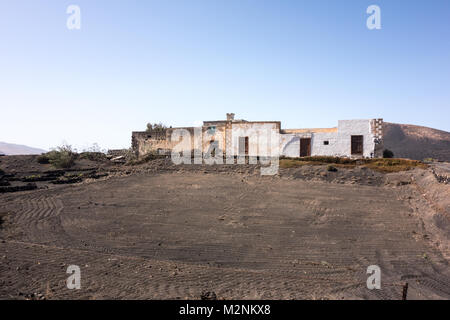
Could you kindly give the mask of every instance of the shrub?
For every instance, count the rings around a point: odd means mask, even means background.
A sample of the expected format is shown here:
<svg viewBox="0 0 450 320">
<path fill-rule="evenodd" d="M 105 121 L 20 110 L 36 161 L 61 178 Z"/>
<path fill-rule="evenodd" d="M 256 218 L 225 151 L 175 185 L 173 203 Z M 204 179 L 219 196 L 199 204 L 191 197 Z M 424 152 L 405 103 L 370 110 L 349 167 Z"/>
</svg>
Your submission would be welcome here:
<svg viewBox="0 0 450 320">
<path fill-rule="evenodd" d="M 41 154 L 43 155 L 39 155 L 36 160 L 37 160 L 38 163 L 43 164 L 48 164 L 50 159 L 49 158 L 47 155 L 48 154 Z"/>
<path fill-rule="evenodd" d="M 6 175 L 5 174 L 5 173 L 1 168 L 0 170 L 0 176 Z"/>
<path fill-rule="evenodd" d="M 296 158 L 302 161 L 310 162 L 314 163 L 315 162 L 320 163 L 341 164 L 353 164 L 357 161 L 354 159 L 346 158 L 342 157 L 324 156 L 310 156 L 308 157 Z"/>
<path fill-rule="evenodd" d="M 327 171 L 333 172 L 337 172 L 338 171 L 337 168 L 331 165 L 328 165 L 327 167 Z"/>
<path fill-rule="evenodd" d="M 165 155 L 161 155 L 154 151 L 153 151 L 146 154 L 141 157 L 137 158 L 132 158 L 128 160 L 126 164 L 129 165 L 138 165 L 146 163 L 150 161 L 158 159 L 162 159 L 166 158 Z"/>
<path fill-rule="evenodd" d="M 107 159 L 106 155 L 104 153 L 100 152 L 83 152 L 79 154 L 79 158 L 81 159 L 85 159 L 93 161 L 106 161 Z"/>
<path fill-rule="evenodd" d="M 147 126 L 146 131 L 148 132 L 153 131 L 157 131 L 161 132 L 167 129 L 167 126 L 161 123 L 153 123 L 155 124 L 148 123 Z"/>
<path fill-rule="evenodd" d="M 106 150 L 102 150 L 100 146 L 96 143 L 94 143 L 89 147 L 87 147 L 82 150 L 82 152 L 101 153 L 106 153 Z"/>
<path fill-rule="evenodd" d="M 44 155 L 48 157 L 49 163 L 58 168 L 69 168 L 73 166 L 77 157 L 77 153 L 73 150 L 71 146 L 67 145 L 62 145 L 64 146 L 57 147 L 57 149 L 49 152 Z"/>
<path fill-rule="evenodd" d="M 376 171 L 388 173 L 391 172 L 407 171 L 415 168 L 419 168 L 424 169 L 428 166 L 422 162 L 414 160 L 400 159 L 371 159 L 366 162 L 365 167 L 369 168 Z"/>
<path fill-rule="evenodd" d="M 390 150 L 389 149 L 385 149 L 383 152 L 383 158 L 392 158 L 394 157 L 394 153 Z"/>
<path fill-rule="evenodd" d="M 376 158 L 370 159 L 353 159 L 333 157 L 306 157 L 302 158 L 284 158 L 280 159 L 280 168 L 291 168 L 300 167 L 304 165 L 328 165 L 327 170 L 330 171 L 331 167 L 336 168 L 349 168 L 357 166 L 361 166 L 382 172 L 395 172 L 404 171 L 416 168 L 427 168 L 427 165 L 420 161 L 403 159 L 380 159 Z"/>
</svg>

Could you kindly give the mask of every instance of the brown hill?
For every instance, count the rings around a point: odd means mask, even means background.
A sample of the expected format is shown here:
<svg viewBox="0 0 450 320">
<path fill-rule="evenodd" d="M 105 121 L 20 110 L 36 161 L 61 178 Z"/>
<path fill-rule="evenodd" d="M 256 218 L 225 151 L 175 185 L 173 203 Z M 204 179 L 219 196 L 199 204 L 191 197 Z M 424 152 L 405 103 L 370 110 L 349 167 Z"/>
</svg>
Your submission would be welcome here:
<svg viewBox="0 0 450 320">
<path fill-rule="evenodd" d="M 431 128 L 420 126 L 404 124 L 399 124 L 384 122 L 384 144 L 385 148 L 393 151 L 396 158 L 406 158 L 418 160 L 422 160 L 426 158 L 431 158 L 444 161 L 450 161 L 450 132 L 448 132 Z"/>
</svg>

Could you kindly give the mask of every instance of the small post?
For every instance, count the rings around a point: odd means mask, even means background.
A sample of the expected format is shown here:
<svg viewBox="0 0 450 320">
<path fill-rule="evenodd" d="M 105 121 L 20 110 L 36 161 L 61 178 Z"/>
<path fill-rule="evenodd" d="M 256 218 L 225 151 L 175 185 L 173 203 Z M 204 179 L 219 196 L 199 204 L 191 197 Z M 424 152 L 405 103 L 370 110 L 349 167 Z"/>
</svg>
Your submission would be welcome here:
<svg viewBox="0 0 450 320">
<path fill-rule="evenodd" d="M 402 300 L 407 300 L 407 299 L 408 283 L 406 282 L 403 286 Z"/>
</svg>

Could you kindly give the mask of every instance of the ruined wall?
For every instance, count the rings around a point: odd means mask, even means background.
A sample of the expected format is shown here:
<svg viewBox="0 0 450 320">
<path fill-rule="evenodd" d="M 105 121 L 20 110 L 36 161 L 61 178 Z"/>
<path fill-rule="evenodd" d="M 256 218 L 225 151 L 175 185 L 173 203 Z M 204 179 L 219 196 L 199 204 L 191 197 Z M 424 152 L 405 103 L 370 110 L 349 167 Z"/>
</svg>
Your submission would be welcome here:
<svg viewBox="0 0 450 320">
<path fill-rule="evenodd" d="M 169 128 L 163 131 L 154 131 L 132 132 L 132 149 L 137 156 L 142 156 L 151 152 L 157 152 L 161 154 L 169 154 L 173 148 L 181 143 L 181 138 L 176 139 L 172 136 L 175 130 L 182 130 L 186 132 L 186 136 L 183 136 L 183 142 L 191 147 L 186 146 L 187 149 L 192 150 L 200 150 L 205 153 L 209 151 L 211 146 L 211 141 L 217 141 L 220 147 L 225 148 L 225 126 L 215 126 L 217 134 L 218 135 L 212 136 L 208 126 L 196 128 L 192 127 L 176 128 Z"/>
<path fill-rule="evenodd" d="M 291 157 L 299 157 L 300 153 L 300 136 L 297 134 L 281 134 L 280 137 L 280 152 L 282 156 Z"/>
<path fill-rule="evenodd" d="M 234 122 L 227 125 L 227 136 L 226 143 L 233 156 L 242 154 L 239 149 L 239 137 L 249 137 L 248 144 L 248 156 L 253 157 L 264 155 L 263 147 L 260 146 L 260 141 L 262 135 L 269 135 L 273 131 L 279 133 L 281 124 L 280 122 Z M 261 144 L 267 145 L 265 155 L 279 156 L 279 141 L 274 145 L 269 143 L 261 142 Z"/>
<path fill-rule="evenodd" d="M 372 119 L 371 122 L 371 131 L 374 141 L 375 145 L 374 156 L 378 158 L 383 156 L 384 145 L 383 136 L 384 132 L 383 131 L 383 119 Z"/>
<path fill-rule="evenodd" d="M 162 152 L 171 148 L 171 144 L 167 137 L 167 129 L 162 131 L 150 131 L 136 132 L 132 132 L 132 148 L 134 152 L 137 156 L 141 156 L 146 154 L 150 152 Z"/>
<path fill-rule="evenodd" d="M 210 154 L 213 147 L 212 143 L 217 143 L 217 148 L 221 150 L 220 152 L 223 154 L 225 153 L 226 143 L 226 125 L 223 121 L 223 123 L 213 124 L 206 125 L 202 127 L 203 141 L 202 148 L 202 152 Z"/>
</svg>

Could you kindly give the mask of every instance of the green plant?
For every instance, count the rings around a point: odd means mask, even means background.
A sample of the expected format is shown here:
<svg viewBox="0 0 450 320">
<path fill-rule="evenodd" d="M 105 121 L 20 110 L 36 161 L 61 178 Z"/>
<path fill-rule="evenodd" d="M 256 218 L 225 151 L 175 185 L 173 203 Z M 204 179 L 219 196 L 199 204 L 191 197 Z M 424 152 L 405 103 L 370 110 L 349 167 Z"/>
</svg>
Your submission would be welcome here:
<svg viewBox="0 0 450 320">
<path fill-rule="evenodd" d="M 155 124 L 148 123 L 147 126 L 146 130 L 147 132 L 154 131 L 162 131 L 166 130 L 167 126 L 161 123 L 153 123 Z"/>
<path fill-rule="evenodd" d="M 93 161 L 106 161 L 107 159 L 106 155 L 104 153 L 100 152 L 95 152 L 87 151 L 79 154 L 79 158 L 81 159 L 85 159 Z"/>
<path fill-rule="evenodd" d="M 43 164 L 48 164 L 50 159 L 49 158 L 47 155 L 48 154 L 41 154 L 43 155 L 39 155 L 36 160 L 37 160 L 38 163 Z"/>
<path fill-rule="evenodd" d="M 54 150 L 53 150 L 45 154 L 48 158 L 49 163 L 58 168 L 69 168 L 73 166 L 77 157 L 77 153 L 74 151 L 70 145 L 63 145 Z"/>
</svg>

